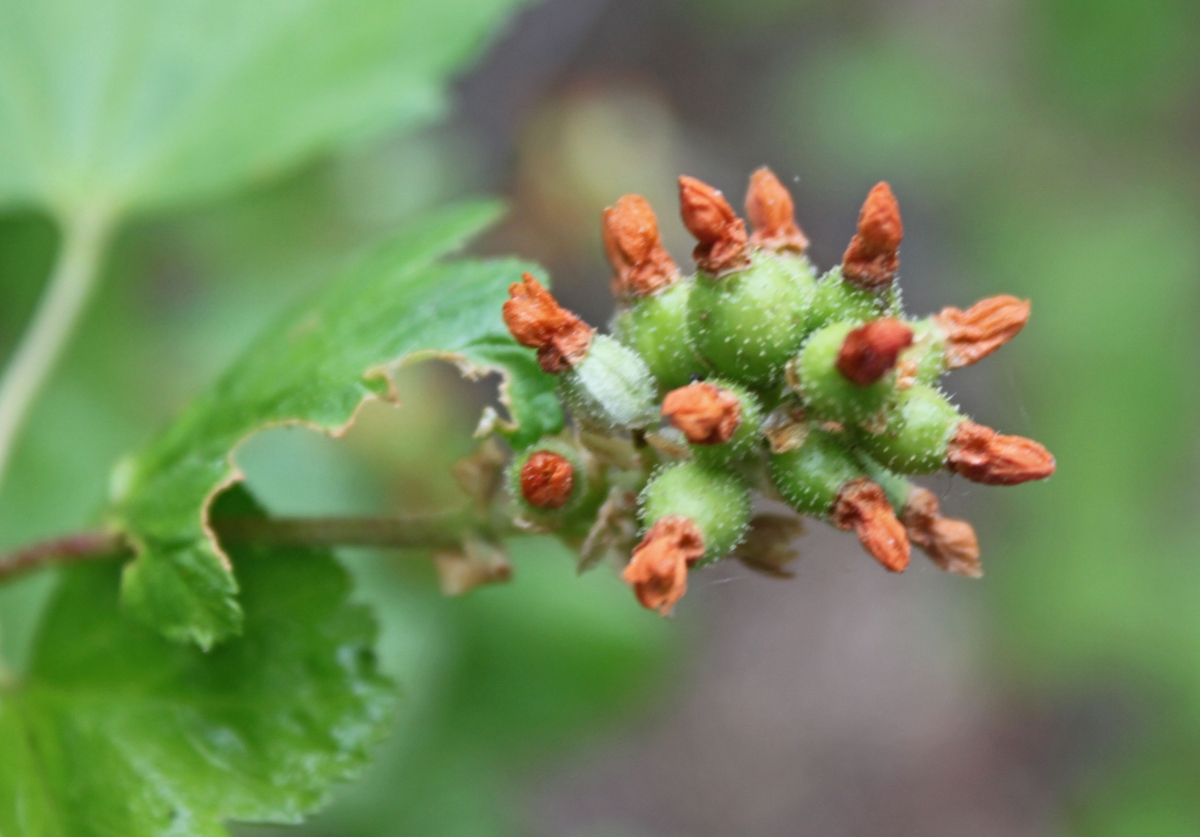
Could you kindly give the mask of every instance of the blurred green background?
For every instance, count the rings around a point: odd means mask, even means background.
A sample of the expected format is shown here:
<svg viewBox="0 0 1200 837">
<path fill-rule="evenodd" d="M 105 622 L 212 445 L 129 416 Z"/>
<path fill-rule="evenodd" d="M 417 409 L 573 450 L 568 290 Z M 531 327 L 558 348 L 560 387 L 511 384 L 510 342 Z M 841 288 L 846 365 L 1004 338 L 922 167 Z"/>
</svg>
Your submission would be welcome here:
<svg viewBox="0 0 1200 837">
<path fill-rule="evenodd" d="M 740 200 L 749 172 L 767 163 L 791 186 L 818 265 L 837 263 L 869 185 L 887 178 L 899 196 L 907 228 L 902 271 L 909 309 L 925 312 L 1004 292 L 1033 298 L 1034 319 L 1010 349 L 952 378 L 948 386 L 979 421 L 1044 441 L 1060 463 L 1051 482 L 998 492 L 939 481 L 947 507 L 977 523 L 987 574 L 981 583 L 943 576 L 924 563 L 898 579 L 885 575 L 846 538 L 818 530 L 805 537 L 797 579 L 779 583 L 721 565 L 697 578 L 675 621 L 646 614 L 607 570 L 578 580 L 562 548 L 534 539 L 515 545 L 516 581 L 448 601 L 420 557 L 345 554 L 384 623 L 383 658 L 406 692 L 405 715 L 372 770 L 301 833 L 315 835 L 630 835 L 1148 835 L 1200 835 L 1200 32 L 1200 5 L 1191 0 L 849 0 L 549 0 L 523 6 L 468 58 L 458 53 L 446 116 L 347 147 L 247 193 L 123 228 L 92 311 L 33 417 L 0 498 L 0 540 L 8 546 L 84 524 L 104 499 L 109 466 L 175 414 L 279 310 L 320 282 L 331 266 L 393 225 L 458 196 L 496 193 L 511 202 L 511 216 L 478 249 L 542 260 L 565 303 L 599 325 L 612 310 L 598 224 L 601 209 L 629 190 L 656 205 L 670 249 L 682 261 L 690 248 L 674 207 L 674 177 L 692 173 Z M 470 451 L 473 422 L 493 393 L 440 367 L 416 366 L 400 375 L 404 410 L 372 409 L 340 443 L 295 430 L 261 434 L 240 452 L 253 489 L 277 512 L 417 511 L 455 500 L 450 464 Z M 37 213 L 0 215 L 0 349 L 14 345 L 55 252 L 55 228 Z M 0 655 L 18 668 L 50 575 L 0 590 Z M 500 12 L 505 3 L 460 1 Z"/>
</svg>

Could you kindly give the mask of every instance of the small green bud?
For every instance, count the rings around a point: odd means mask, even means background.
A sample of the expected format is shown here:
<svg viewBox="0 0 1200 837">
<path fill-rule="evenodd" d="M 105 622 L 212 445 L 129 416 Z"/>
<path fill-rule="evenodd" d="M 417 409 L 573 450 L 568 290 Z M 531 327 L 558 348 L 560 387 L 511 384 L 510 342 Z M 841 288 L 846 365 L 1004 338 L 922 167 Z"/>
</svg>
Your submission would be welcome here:
<svg viewBox="0 0 1200 837">
<path fill-rule="evenodd" d="M 763 410 L 757 398 L 748 389 L 723 380 L 699 382 L 671 391 L 664 399 L 662 413 L 686 438 L 696 459 L 711 465 L 728 465 L 751 454 L 762 437 Z"/>
<path fill-rule="evenodd" d="M 719 560 L 735 548 L 745 533 L 750 519 L 750 498 L 745 484 L 734 474 L 693 461 L 676 464 L 659 471 L 643 491 L 639 500 L 641 524 L 648 530 L 665 517 L 679 517 L 691 520 L 703 535 L 704 554 L 698 563 L 702 565 Z"/>
<path fill-rule="evenodd" d="M 774 484 L 786 501 L 797 511 L 823 518 L 828 517 L 845 485 L 864 476 L 864 469 L 838 435 L 814 428 L 808 433 L 803 444 L 785 452 L 771 455 L 770 470 Z"/>
<path fill-rule="evenodd" d="M 689 305 L 690 334 L 698 352 L 723 376 L 751 386 L 765 387 L 778 381 L 784 364 L 799 348 L 805 336 L 815 280 L 812 266 L 803 257 L 771 254 L 761 251 L 754 253 L 752 265 L 748 269 L 715 278 L 704 273 L 698 274 Z"/>
<path fill-rule="evenodd" d="M 695 280 L 685 278 L 655 293 L 633 299 L 630 305 L 619 309 L 612 324 L 612 335 L 623 344 L 638 353 L 664 389 L 669 390 L 685 385 L 697 375 L 704 376 L 709 371 L 691 343 L 688 325 L 688 304 Z"/>
<path fill-rule="evenodd" d="M 952 404 L 937 390 L 925 384 L 917 384 L 898 394 L 893 406 L 889 411 L 885 430 L 879 433 L 860 432 L 858 438 L 863 448 L 873 457 L 889 468 L 905 474 L 928 474 L 941 469 L 946 463 L 948 446 L 958 427 L 965 419 Z"/>
<path fill-rule="evenodd" d="M 838 266 L 829 271 L 816 283 L 810 317 L 810 328 L 818 328 L 833 322 L 846 320 L 862 322 L 898 313 L 899 309 L 898 293 L 893 285 L 881 291 L 868 290 L 845 281 L 842 272 L 842 267 Z"/>
<path fill-rule="evenodd" d="M 559 386 L 561 397 L 576 420 L 585 427 L 603 432 L 643 428 L 658 421 L 657 382 L 644 361 L 637 353 L 608 336 L 598 335 L 593 339 L 585 357 L 559 375 Z"/>
<path fill-rule="evenodd" d="M 818 418 L 842 422 L 869 422 L 879 415 L 895 391 L 896 375 L 894 369 L 900 353 L 912 342 L 912 331 L 897 320 L 888 318 L 873 321 L 861 327 L 851 320 L 828 325 L 812 334 L 795 360 L 788 367 L 788 383 L 801 394 L 809 411 Z"/>
<path fill-rule="evenodd" d="M 589 472 L 583 455 L 577 447 L 558 437 L 547 437 L 515 456 L 508 469 L 506 476 L 510 494 L 526 517 L 539 521 L 562 518 L 580 507 L 589 487 Z"/>
</svg>

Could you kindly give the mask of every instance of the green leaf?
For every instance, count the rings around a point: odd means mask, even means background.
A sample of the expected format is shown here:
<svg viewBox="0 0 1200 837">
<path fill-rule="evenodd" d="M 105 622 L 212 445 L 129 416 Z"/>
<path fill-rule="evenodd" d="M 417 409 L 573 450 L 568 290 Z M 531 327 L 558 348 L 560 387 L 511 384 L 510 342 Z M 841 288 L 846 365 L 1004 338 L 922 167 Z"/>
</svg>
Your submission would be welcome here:
<svg viewBox="0 0 1200 837">
<path fill-rule="evenodd" d="M 386 128 L 430 119 L 442 110 L 445 78 L 466 59 L 482 37 L 521 0 L 148 0 L 0 0 L 0 205 L 18 201 L 51 206 L 62 212 L 97 202 L 125 211 L 174 204 L 222 192 L 250 180 L 272 175 L 333 144 Z"/>
<path fill-rule="evenodd" d="M 500 370 L 507 376 L 506 401 L 516 426 L 507 432 L 516 445 L 562 428 L 562 413 L 553 395 L 554 379 L 539 369 L 531 351 L 517 346 L 508 335 L 500 314 L 508 285 L 533 266 L 512 261 L 438 263 L 438 259 L 495 218 L 495 207 L 475 205 L 450 211 L 398 235 L 361 261 L 312 302 L 297 309 L 262 336 L 229 371 L 141 456 L 119 469 L 114 519 L 137 546 L 137 558 L 125 570 L 122 595 L 131 611 L 176 640 L 192 640 L 205 647 L 240 631 L 241 614 L 236 600 L 237 584 L 230 566 L 205 526 L 208 503 L 219 489 L 241 478 L 229 459 L 236 446 L 259 428 L 302 423 L 336 435 L 348 425 L 360 403 L 371 397 L 390 397 L 385 368 L 407 358 L 448 357 L 477 370 Z"/>
<path fill-rule="evenodd" d="M 332 782 L 346 779 L 366 763 L 369 749 L 386 730 L 394 711 L 394 691 L 378 672 L 372 649 L 377 628 L 365 608 L 349 604 L 350 580 L 326 550 L 258 547 L 235 552 L 246 610 L 244 636 L 210 653 L 170 642 L 121 613 L 116 602 L 120 571 L 114 562 L 81 567 L 68 571 L 48 611 L 26 681 L 0 691 L 0 837 L 219 837 L 226 819 L 290 824 L 321 805 Z"/>
<path fill-rule="evenodd" d="M 524 833 L 514 804 L 531 776 L 545 772 L 547 762 L 602 736 L 661 699 L 673 673 L 683 626 L 667 623 L 642 608 L 614 573 L 575 574 L 575 556 L 553 537 L 519 537 L 507 543 L 514 565 L 514 583 L 482 588 L 464 597 L 444 597 L 415 560 L 404 577 L 369 556 L 351 562 L 358 589 L 380 615 L 380 665 L 404 684 L 405 698 L 395 730 L 378 749 L 371 766 L 354 784 L 340 787 L 333 805 L 305 827 L 305 834 L 332 837 L 419 835 L 426 837 L 492 837 Z"/>
</svg>

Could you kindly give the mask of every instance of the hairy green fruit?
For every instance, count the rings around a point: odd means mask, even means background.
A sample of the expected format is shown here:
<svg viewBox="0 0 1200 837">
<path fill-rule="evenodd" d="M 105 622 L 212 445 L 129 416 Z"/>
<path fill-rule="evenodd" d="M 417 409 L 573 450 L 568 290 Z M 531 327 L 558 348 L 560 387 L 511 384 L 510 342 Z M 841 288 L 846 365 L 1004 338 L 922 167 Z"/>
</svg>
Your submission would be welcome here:
<svg viewBox="0 0 1200 837">
<path fill-rule="evenodd" d="M 678 516 L 691 520 L 703 533 L 705 552 L 700 564 L 711 563 L 725 556 L 736 547 L 747 530 L 750 516 L 750 497 L 745 484 L 734 474 L 696 462 L 684 462 L 661 470 L 644 489 L 639 499 L 640 517 L 643 529 L 648 529 L 663 517 Z"/>
<path fill-rule="evenodd" d="M 863 448 L 872 456 L 888 467 L 903 474 L 924 474 L 936 472 L 945 465 L 949 442 L 964 418 L 952 404 L 934 387 L 918 384 L 898 394 L 893 407 L 889 411 L 886 428 L 878 434 L 861 431 L 858 438 Z"/>
<path fill-rule="evenodd" d="M 685 385 L 696 376 L 704 376 L 708 370 L 693 346 L 689 335 L 688 320 L 689 299 L 695 284 L 691 278 L 677 281 L 659 292 L 634 299 L 629 306 L 619 310 L 613 321 L 612 332 L 616 339 L 639 354 L 665 391 Z"/>
<path fill-rule="evenodd" d="M 577 510 L 588 493 L 590 473 L 585 460 L 578 448 L 560 437 L 546 437 L 513 458 L 505 475 L 510 494 L 524 516 L 539 521 L 560 519 Z"/>
<path fill-rule="evenodd" d="M 815 287 L 814 271 L 806 259 L 792 256 L 778 256 L 761 252 L 755 252 L 751 268 L 716 279 L 702 273 L 697 278 L 689 306 L 689 318 L 691 337 L 698 351 L 721 375 L 750 386 L 765 387 L 780 380 L 783 366 L 803 342 L 808 324 L 808 313 Z"/>
<path fill-rule="evenodd" d="M 720 379 L 708 382 L 730 393 L 737 398 L 740 414 L 736 429 L 728 441 L 715 444 L 692 444 L 691 448 L 696 460 L 713 465 L 728 465 L 745 458 L 754 452 L 762 438 L 762 423 L 764 419 L 764 411 L 758 398 L 748 388 Z"/>
<path fill-rule="evenodd" d="M 910 366 L 914 382 L 933 386 L 948 369 L 946 354 L 946 337 L 933 318 L 929 317 L 909 323 L 915 336 L 912 347 L 903 354 L 902 361 L 906 367 Z"/>
<path fill-rule="evenodd" d="M 561 396 L 574 417 L 585 426 L 602 432 L 643 428 L 658 421 L 657 382 L 644 361 L 636 352 L 607 336 L 599 335 L 594 338 L 585 358 L 560 375 L 559 384 Z"/>
<path fill-rule="evenodd" d="M 799 447 L 770 457 L 770 471 L 774 484 L 786 501 L 797 511 L 823 518 L 828 516 L 844 486 L 849 482 L 864 477 L 864 469 L 855 456 L 838 435 L 814 428 Z"/>
<path fill-rule="evenodd" d="M 800 394 L 812 415 L 821 419 L 842 422 L 865 422 L 879 414 L 894 391 L 895 373 L 889 373 L 879 380 L 864 386 L 849 380 L 838 367 L 839 354 L 850 333 L 855 330 L 857 322 L 843 321 L 822 328 L 809 337 L 800 353 L 788 367 L 788 383 Z"/>
<path fill-rule="evenodd" d="M 838 266 L 829 271 L 816 283 L 811 306 L 810 327 L 817 328 L 834 322 L 848 320 L 860 323 L 896 312 L 899 307 L 896 290 L 892 287 L 879 291 L 866 290 L 843 280 L 842 267 Z"/>
</svg>

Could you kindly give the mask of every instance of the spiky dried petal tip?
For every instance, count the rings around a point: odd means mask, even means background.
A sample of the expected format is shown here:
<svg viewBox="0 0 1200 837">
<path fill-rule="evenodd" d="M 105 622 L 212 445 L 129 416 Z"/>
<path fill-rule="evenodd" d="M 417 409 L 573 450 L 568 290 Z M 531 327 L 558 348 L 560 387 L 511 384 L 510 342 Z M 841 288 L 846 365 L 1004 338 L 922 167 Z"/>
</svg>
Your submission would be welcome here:
<svg viewBox="0 0 1200 837">
<path fill-rule="evenodd" d="M 594 335 L 594 330 L 572 313 L 562 308 L 550 293 L 530 273 L 524 273 L 522 283 L 514 283 L 509 286 L 510 299 L 503 304 L 503 318 L 510 332 L 519 343 L 537 350 L 539 365 L 548 373 L 557 374 L 565 371 L 586 357 Z"/>
<path fill-rule="evenodd" d="M 549 510 L 562 508 L 570 499 L 575 484 L 575 469 L 571 462 L 562 455 L 549 451 L 541 450 L 533 453 L 522 467 L 520 473 L 520 488 L 522 496 L 532 507 Z"/>
<path fill-rule="evenodd" d="M 741 420 L 741 405 L 739 399 L 732 392 L 710 383 L 698 382 L 672 391 L 665 397 L 662 407 L 662 415 L 687 437 L 689 442 L 700 445 L 713 445 L 728 442 L 735 435 Z"/>
<path fill-rule="evenodd" d="M 997 350 L 1016 336 L 1028 321 L 1031 311 L 1031 303 L 1011 296 L 1001 295 L 982 300 L 965 311 L 949 306 L 933 318 L 946 339 L 945 355 L 948 369 L 955 369 L 971 365 Z"/>
<path fill-rule="evenodd" d="M 1014 485 L 1047 478 L 1055 472 L 1056 460 L 1043 445 L 1021 436 L 1001 435 L 991 428 L 966 420 L 960 423 L 948 445 L 947 456 L 947 469 L 976 482 L 992 485 Z"/>
<path fill-rule="evenodd" d="M 674 515 L 660 519 L 653 525 L 633 552 L 632 559 L 623 572 L 622 578 L 634 587 L 635 595 L 643 606 L 665 615 L 669 614 L 679 600 L 686 593 L 688 567 L 701 559 L 705 551 L 703 536 L 696 524 L 686 517 Z"/>
<path fill-rule="evenodd" d="M 695 178 L 682 175 L 679 179 L 681 214 L 684 224 L 698 242 L 693 254 L 698 267 L 705 272 L 717 277 L 749 266 L 748 238 L 744 222 L 739 218 L 721 192 Z"/>
<path fill-rule="evenodd" d="M 936 496 L 929 490 L 914 486 L 911 490 L 901 518 L 911 542 L 921 548 L 938 567 L 947 572 L 979 579 L 983 575 L 978 540 L 973 527 L 965 521 L 943 517 L 940 513 L 940 505 Z"/>
<path fill-rule="evenodd" d="M 891 285 L 899 268 L 899 248 L 903 238 L 903 228 L 898 203 L 888 184 L 880 181 L 869 193 L 860 212 L 857 231 L 843 257 L 843 278 L 852 284 L 867 290 L 881 290 Z"/>
<path fill-rule="evenodd" d="M 896 366 L 899 354 L 913 343 L 914 336 L 911 328 L 892 317 L 873 321 L 850 332 L 846 337 L 837 357 L 836 366 L 843 376 L 859 386 L 867 386 L 880 380 Z"/>
<path fill-rule="evenodd" d="M 615 205 L 604 210 L 602 227 L 605 250 L 609 261 L 615 272 L 612 285 L 614 294 L 620 298 L 636 298 L 650 295 L 676 281 L 680 275 L 679 269 L 663 245 L 655 215 L 649 203 L 641 196 L 632 194 L 621 197 Z"/>
<path fill-rule="evenodd" d="M 810 243 L 795 221 L 794 204 L 789 192 L 769 168 L 763 166 L 752 174 L 745 204 L 746 213 L 754 229 L 750 243 L 761 248 L 781 252 L 804 253 Z"/>
<path fill-rule="evenodd" d="M 910 545 L 904 527 L 897 518 L 882 488 L 871 480 L 863 478 L 851 481 L 842 488 L 832 510 L 831 523 L 843 530 L 854 530 L 864 548 L 888 570 L 894 572 L 903 572 L 910 562 Z"/>
</svg>

